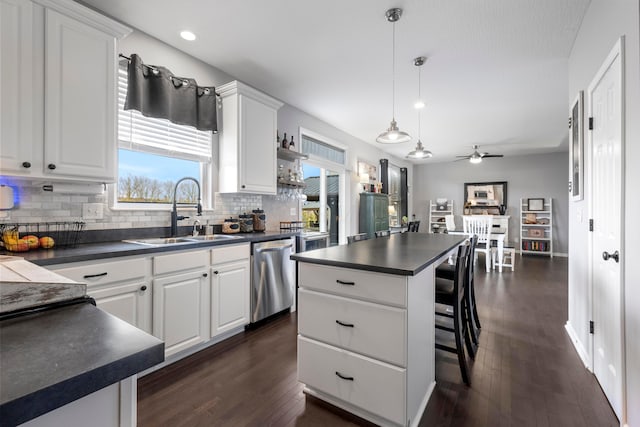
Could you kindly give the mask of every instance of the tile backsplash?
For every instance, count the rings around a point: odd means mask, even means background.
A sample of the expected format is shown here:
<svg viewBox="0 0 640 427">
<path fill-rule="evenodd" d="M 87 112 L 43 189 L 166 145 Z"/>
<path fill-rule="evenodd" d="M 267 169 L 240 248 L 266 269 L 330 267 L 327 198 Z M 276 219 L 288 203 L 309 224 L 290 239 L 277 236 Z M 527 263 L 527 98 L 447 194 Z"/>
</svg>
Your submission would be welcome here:
<svg viewBox="0 0 640 427">
<path fill-rule="evenodd" d="M 156 227 L 170 227 L 170 211 L 111 209 L 108 192 L 97 195 L 80 195 L 46 192 L 39 186 L 17 186 L 18 202 L 15 209 L 0 211 L 0 223 L 29 223 L 63 221 L 85 221 L 85 230 L 97 230 Z M 195 210 L 185 209 L 184 214 L 191 217 L 186 220 L 180 221 L 178 225 L 191 225 L 196 218 L 202 223 L 219 224 L 231 216 L 236 218 L 244 212 L 250 212 L 254 209 L 264 208 L 267 218 L 267 231 L 275 231 L 279 229 L 279 222 L 297 220 L 299 216 L 299 203 L 295 200 L 281 200 L 275 196 L 233 193 L 227 194 L 215 193 L 214 210 L 205 210 L 200 218 L 195 216 Z M 103 219 L 83 219 L 82 212 L 84 203 L 97 203 L 103 206 Z"/>
</svg>

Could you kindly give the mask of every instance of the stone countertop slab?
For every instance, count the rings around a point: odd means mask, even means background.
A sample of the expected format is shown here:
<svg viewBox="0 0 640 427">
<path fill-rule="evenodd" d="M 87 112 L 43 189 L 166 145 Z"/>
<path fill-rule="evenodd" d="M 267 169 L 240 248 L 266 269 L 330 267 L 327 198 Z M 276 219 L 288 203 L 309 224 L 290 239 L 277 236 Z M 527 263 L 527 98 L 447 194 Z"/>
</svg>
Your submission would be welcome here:
<svg viewBox="0 0 640 427">
<path fill-rule="evenodd" d="M 442 234 L 413 233 L 407 232 L 383 237 L 360 241 L 347 245 L 342 245 L 308 251 L 290 256 L 293 260 L 317 264 L 385 273 L 391 274 L 412 276 L 417 274 L 466 240 L 466 236 L 457 236 Z"/>
<path fill-rule="evenodd" d="M 257 232 L 244 234 L 240 233 L 233 235 L 240 237 L 235 239 L 216 241 L 202 241 L 177 245 L 155 246 L 143 245 L 120 241 L 97 243 L 83 243 L 71 248 L 62 248 L 42 249 L 21 253 L 21 257 L 37 265 L 42 266 L 54 265 L 67 263 L 128 256 L 142 255 L 203 248 L 242 243 L 250 243 L 273 240 L 296 236 L 299 232 Z"/>
<path fill-rule="evenodd" d="M 160 363 L 164 360 L 164 342 L 109 314 L 88 303 L 83 302 L 0 321 L 0 398 L 0 419 L 3 425 L 16 425 L 30 420 Z"/>
</svg>

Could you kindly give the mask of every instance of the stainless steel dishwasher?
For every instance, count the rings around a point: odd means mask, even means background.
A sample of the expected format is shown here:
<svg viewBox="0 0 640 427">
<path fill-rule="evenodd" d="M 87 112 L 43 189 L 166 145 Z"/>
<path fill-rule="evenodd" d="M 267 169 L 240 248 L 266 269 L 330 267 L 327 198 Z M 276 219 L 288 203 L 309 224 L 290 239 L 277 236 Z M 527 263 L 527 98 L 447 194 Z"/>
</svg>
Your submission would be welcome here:
<svg viewBox="0 0 640 427">
<path fill-rule="evenodd" d="M 295 262 L 289 259 L 293 252 L 294 246 L 292 238 L 280 240 L 252 243 L 251 280 L 251 324 L 293 306 L 295 291 Z"/>
</svg>

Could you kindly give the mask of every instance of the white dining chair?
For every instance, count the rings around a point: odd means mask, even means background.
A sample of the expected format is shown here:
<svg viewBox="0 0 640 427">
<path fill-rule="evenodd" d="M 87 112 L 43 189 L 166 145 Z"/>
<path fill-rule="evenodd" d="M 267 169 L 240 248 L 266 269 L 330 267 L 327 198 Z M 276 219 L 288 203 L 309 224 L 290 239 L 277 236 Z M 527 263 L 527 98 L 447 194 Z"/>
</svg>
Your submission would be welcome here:
<svg viewBox="0 0 640 427">
<path fill-rule="evenodd" d="M 475 251 L 476 255 L 474 261 L 475 263 L 477 260 L 477 253 L 482 251 L 485 255 L 486 272 L 490 271 L 492 267 L 491 240 L 491 232 L 493 225 L 493 217 L 489 215 L 472 215 L 470 216 L 463 216 L 463 230 L 465 234 L 478 236 L 478 241 Z"/>
<path fill-rule="evenodd" d="M 445 221 L 446 229 L 449 231 L 454 231 L 456 227 L 455 228 L 455 224 L 454 215 L 446 215 L 445 217 Z"/>
</svg>

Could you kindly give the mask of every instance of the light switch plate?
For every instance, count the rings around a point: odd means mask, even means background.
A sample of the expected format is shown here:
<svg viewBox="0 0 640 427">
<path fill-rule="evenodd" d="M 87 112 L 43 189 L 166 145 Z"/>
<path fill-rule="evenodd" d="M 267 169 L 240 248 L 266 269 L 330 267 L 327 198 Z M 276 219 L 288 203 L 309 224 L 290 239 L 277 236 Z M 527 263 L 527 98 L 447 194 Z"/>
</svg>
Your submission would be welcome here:
<svg viewBox="0 0 640 427">
<path fill-rule="evenodd" d="M 290 208 L 290 215 L 292 216 L 296 216 L 297 214 L 297 209 L 295 208 Z"/>
<path fill-rule="evenodd" d="M 104 214 L 103 203 L 84 203 L 82 206 L 82 219 L 103 219 Z"/>
</svg>

